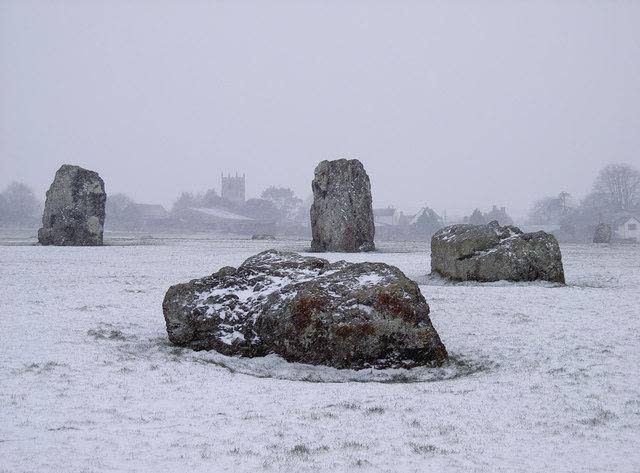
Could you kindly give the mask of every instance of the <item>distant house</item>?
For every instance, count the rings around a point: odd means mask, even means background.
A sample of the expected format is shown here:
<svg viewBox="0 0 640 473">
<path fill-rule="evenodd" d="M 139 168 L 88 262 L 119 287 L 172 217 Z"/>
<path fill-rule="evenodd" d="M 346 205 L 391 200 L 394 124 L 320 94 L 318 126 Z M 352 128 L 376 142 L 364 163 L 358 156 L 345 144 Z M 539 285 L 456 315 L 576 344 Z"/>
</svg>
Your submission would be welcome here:
<svg viewBox="0 0 640 473">
<path fill-rule="evenodd" d="M 619 217 L 615 219 L 612 226 L 615 232 L 617 238 L 625 240 L 635 240 L 636 242 L 640 241 L 640 220 L 636 216 L 628 214 Z"/>
<path fill-rule="evenodd" d="M 136 210 L 143 225 L 151 225 L 160 224 L 164 222 L 168 219 L 169 215 L 168 211 L 161 205 L 157 204 L 134 204 Z"/>
<path fill-rule="evenodd" d="M 260 222 L 252 218 L 244 216 L 222 208 L 187 208 L 177 211 L 175 216 L 181 227 L 192 230 L 205 231 L 212 231 L 220 233 L 252 234 L 257 233 L 273 233 L 274 229 L 274 225 Z"/>
<path fill-rule="evenodd" d="M 511 217 L 507 213 L 505 207 L 499 208 L 494 204 L 492 210 L 484 215 L 486 222 L 498 221 L 501 226 L 509 225 L 513 225 L 513 221 Z"/>
<path fill-rule="evenodd" d="M 374 209 L 374 220 L 375 226 L 393 226 L 398 225 L 401 215 L 395 208 L 391 207 L 384 208 Z"/>
<path fill-rule="evenodd" d="M 493 221 L 498 221 L 501 226 L 509 225 L 513 225 L 513 220 L 507 213 L 505 207 L 498 208 L 496 205 L 493 205 L 492 210 L 486 213 L 481 212 L 477 207 L 470 216 L 464 217 L 463 223 L 475 225 L 483 225 Z"/>
<path fill-rule="evenodd" d="M 405 214 L 401 211 L 399 214 L 398 221 L 398 225 L 402 226 L 406 226 L 410 225 L 414 221 L 418 214 Z"/>
</svg>

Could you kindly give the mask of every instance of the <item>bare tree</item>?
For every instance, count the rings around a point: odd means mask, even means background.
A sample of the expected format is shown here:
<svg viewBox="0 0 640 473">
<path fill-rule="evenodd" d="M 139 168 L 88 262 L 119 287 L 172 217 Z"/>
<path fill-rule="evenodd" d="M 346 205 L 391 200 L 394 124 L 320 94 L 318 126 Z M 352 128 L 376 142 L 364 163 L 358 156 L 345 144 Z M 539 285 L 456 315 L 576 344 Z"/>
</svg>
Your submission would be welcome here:
<svg viewBox="0 0 640 473">
<path fill-rule="evenodd" d="M 108 195 L 105 208 L 105 227 L 110 229 L 129 230 L 137 228 L 141 222 L 141 215 L 140 211 L 133 200 L 123 193 L 117 193 L 112 195 Z"/>
<path fill-rule="evenodd" d="M 546 197 L 535 202 L 529 213 L 529 223 L 534 224 L 558 224 L 562 219 L 568 215 L 571 209 L 570 204 L 571 195 L 563 190 L 557 197 Z"/>
<path fill-rule="evenodd" d="M 640 171 L 632 166 L 625 164 L 611 164 L 606 166 L 601 170 L 594 183 L 594 193 L 601 195 L 604 200 L 616 210 L 629 210 L 634 208 L 640 206 Z"/>
<path fill-rule="evenodd" d="M 465 221 L 470 224 L 473 225 L 482 225 L 487 223 L 486 220 L 485 216 L 483 214 L 477 207 L 469 217 L 465 217 Z"/>
<path fill-rule="evenodd" d="M 270 186 L 261 193 L 261 198 L 272 202 L 280 213 L 280 219 L 285 222 L 291 222 L 295 221 L 297 215 L 298 215 L 303 204 L 302 200 L 295 196 L 294 192 L 289 188 Z"/>
<path fill-rule="evenodd" d="M 36 198 L 33 192 L 28 186 L 23 183 L 17 182 L 11 182 L 2 193 L 2 221 L 9 225 L 26 226 L 37 225 L 39 219 L 41 215 L 41 207 L 40 203 Z"/>
</svg>

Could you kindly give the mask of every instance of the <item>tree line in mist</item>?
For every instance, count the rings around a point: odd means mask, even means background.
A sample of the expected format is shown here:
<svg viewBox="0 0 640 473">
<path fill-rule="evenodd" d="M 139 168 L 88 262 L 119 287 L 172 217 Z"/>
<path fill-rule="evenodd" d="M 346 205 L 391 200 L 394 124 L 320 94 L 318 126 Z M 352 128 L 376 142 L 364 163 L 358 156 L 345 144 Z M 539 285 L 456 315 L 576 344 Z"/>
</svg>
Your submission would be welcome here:
<svg viewBox="0 0 640 473">
<path fill-rule="evenodd" d="M 640 171 L 636 168 L 626 164 L 611 164 L 604 167 L 597 176 L 593 184 L 591 192 L 578 202 L 574 202 L 571 195 L 564 191 L 555 196 L 548 196 L 536 201 L 531 208 L 529 215 L 529 223 L 533 225 L 546 225 L 559 227 L 555 232 L 561 241 L 588 241 L 592 238 L 595 226 L 600 223 L 613 223 L 620 215 L 629 215 L 640 216 Z"/>
<path fill-rule="evenodd" d="M 158 230 L 162 229 L 189 230 L 189 224 L 183 217 L 185 211 L 191 209 L 223 209 L 235 215 L 243 216 L 261 224 L 269 225 L 273 231 L 284 234 L 303 234 L 308 231 L 311 196 L 301 200 L 290 188 L 269 186 L 258 197 L 250 198 L 243 203 L 236 203 L 222 198 L 214 188 L 201 193 L 182 192 L 168 211 L 160 206 L 141 205 L 123 193 L 108 195 L 105 226 L 107 230 Z M 562 241 L 590 241 L 596 224 L 613 222 L 621 214 L 640 215 L 640 171 L 635 167 L 625 164 L 609 164 L 603 168 L 595 178 L 591 192 L 578 202 L 565 190 L 556 195 L 543 197 L 533 203 L 525 224 L 544 227 L 555 234 Z M 11 182 L 0 194 L 0 228 L 38 228 L 42 215 L 43 203 L 25 183 Z M 408 219 L 405 225 L 390 232 L 386 229 L 379 231 L 382 237 L 405 239 L 425 239 L 448 222 L 427 206 Z M 483 224 L 496 219 L 503 225 L 514 223 L 504 210 L 495 208 L 486 213 L 476 209 L 460 223 Z M 163 218 L 159 218 L 158 212 L 164 212 Z M 153 210 L 158 218 L 153 218 Z"/>
<path fill-rule="evenodd" d="M 303 200 L 297 197 L 290 188 L 270 186 L 264 190 L 258 198 L 251 198 L 242 203 L 238 203 L 225 199 L 219 195 L 214 187 L 202 193 L 182 192 L 174 202 L 162 222 L 156 221 L 156 226 L 162 226 L 186 230 L 193 227 L 193 220 L 185 222 L 186 210 L 220 209 L 236 216 L 245 217 L 254 221 L 258 224 L 268 225 L 273 229 L 278 229 L 283 233 L 297 234 L 305 231 L 302 227 L 307 224 L 311 198 Z M 115 194 L 107 198 L 105 227 L 109 229 L 122 230 L 136 230 L 145 226 L 145 207 L 135 202 L 125 194 Z"/>
</svg>

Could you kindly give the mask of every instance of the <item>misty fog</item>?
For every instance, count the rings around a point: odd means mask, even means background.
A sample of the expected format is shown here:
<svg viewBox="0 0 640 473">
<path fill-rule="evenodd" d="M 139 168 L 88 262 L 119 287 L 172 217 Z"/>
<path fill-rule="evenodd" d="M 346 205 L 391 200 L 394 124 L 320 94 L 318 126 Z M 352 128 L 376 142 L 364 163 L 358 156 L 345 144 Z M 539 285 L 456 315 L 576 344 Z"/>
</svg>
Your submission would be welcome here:
<svg viewBox="0 0 640 473">
<path fill-rule="evenodd" d="M 640 2 L 592 2 L 400 2 L 114 1 L 104 2 L 8 0 L 0 3 L 0 189 L 17 180 L 31 186 L 40 201 L 59 165 L 70 162 L 100 172 L 109 194 L 125 193 L 140 203 L 160 203 L 168 209 L 182 192 L 220 191 L 220 173 L 246 173 L 247 197 L 258 197 L 267 186 L 290 187 L 300 199 L 308 199 L 314 166 L 322 159 L 360 158 L 371 177 L 374 207 L 392 206 L 414 213 L 424 206 L 460 219 L 474 210 L 505 206 L 514 219 L 523 220 L 536 199 L 566 191 L 579 200 L 589 192 L 600 169 L 612 161 L 638 165 L 640 144 Z"/>
</svg>

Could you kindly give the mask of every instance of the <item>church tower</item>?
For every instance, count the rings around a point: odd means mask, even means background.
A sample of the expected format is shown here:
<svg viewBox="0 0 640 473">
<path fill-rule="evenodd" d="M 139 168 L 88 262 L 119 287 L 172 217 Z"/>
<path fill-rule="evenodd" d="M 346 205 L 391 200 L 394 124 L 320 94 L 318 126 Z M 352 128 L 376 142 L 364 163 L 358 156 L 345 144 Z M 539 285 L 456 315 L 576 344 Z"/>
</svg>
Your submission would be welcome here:
<svg viewBox="0 0 640 473">
<path fill-rule="evenodd" d="M 245 175 L 240 176 L 236 173 L 235 177 L 230 174 L 226 177 L 223 172 L 221 179 L 221 197 L 231 202 L 238 204 L 245 204 Z"/>
</svg>

